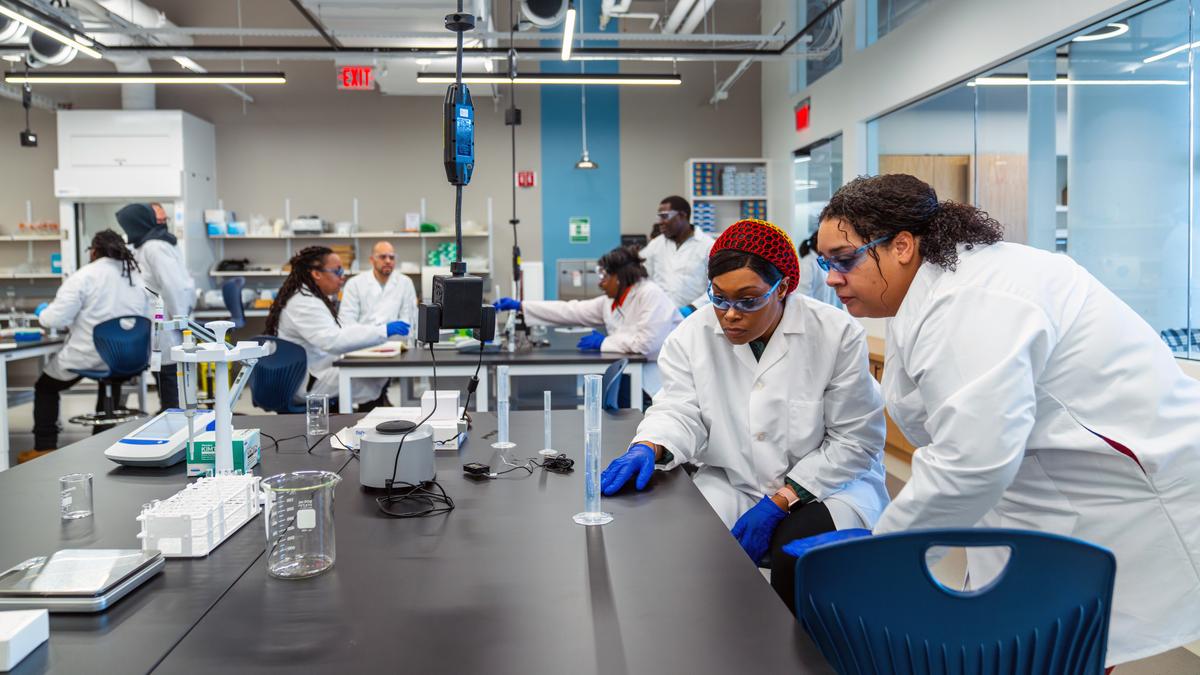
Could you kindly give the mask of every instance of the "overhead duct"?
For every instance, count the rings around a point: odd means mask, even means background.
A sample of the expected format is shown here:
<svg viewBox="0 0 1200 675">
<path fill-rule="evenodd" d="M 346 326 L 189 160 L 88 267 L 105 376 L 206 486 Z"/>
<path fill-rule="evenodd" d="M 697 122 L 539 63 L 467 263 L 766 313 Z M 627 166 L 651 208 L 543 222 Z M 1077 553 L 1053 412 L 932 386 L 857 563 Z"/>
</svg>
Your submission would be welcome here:
<svg viewBox="0 0 1200 675">
<path fill-rule="evenodd" d="M 17 43 L 23 43 L 27 30 L 27 25 L 5 16 L 0 16 L 0 44 Z"/>
<path fill-rule="evenodd" d="M 29 39 L 29 51 L 28 62 L 31 67 L 39 68 L 45 66 L 60 66 L 69 63 L 74 59 L 78 52 L 76 48 L 62 43 L 40 33 L 33 33 Z"/>
<path fill-rule="evenodd" d="M 168 20 L 163 12 L 146 5 L 139 0 L 74 0 L 74 6 L 88 12 L 103 21 L 150 29 L 175 28 L 174 24 Z M 156 87 L 152 84 L 122 84 L 121 88 L 122 108 L 129 110 L 150 110 L 156 108 Z M 149 58 L 140 55 L 107 53 L 104 57 L 112 62 L 119 73 L 151 73 Z M 129 34 L 105 32 L 104 28 L 89 28 L 89 33 L 108 46 L 133 46 L 139 43 Z M 172 34 L 160 35 L 155 34 L 154 41 L 163 44 L 181 46 L 190 46 L 194 43 L 190 37 Z"/>
<path fill-rule="evenodd" d="M 521 0 L 520 7 L 522 16 L 534 25 L 544 29 L 557 26 L 563 22 L 568 4 L 568 0 Z"/>
</svg>

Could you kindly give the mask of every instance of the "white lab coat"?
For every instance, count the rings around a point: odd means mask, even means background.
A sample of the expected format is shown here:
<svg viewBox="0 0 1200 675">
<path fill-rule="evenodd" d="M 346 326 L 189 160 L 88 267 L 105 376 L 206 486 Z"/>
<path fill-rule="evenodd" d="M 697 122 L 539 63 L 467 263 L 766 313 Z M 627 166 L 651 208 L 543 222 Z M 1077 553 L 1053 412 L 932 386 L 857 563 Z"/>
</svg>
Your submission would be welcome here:
<svg viewBox="0 0 1200 675">
<path fill-rule="evenodd" d="M 387 338 L 385 324 L 339 324 L 321 299 L 315 296 L 305 287 L 288 300 L 281 313 L 278 331 L 278 337 L 297 343 L 306 350 L 308 373 L 317 380 L 308 393 L 338 396 L 338 369 L 333 365 L 343 354 L 383 343 Z M 372 401 L 379 396 L 387 380 L 382 378 L 357 378 L 353 380 L 352 396 L 354 404 Z M 302 387 L 298 397 L 302 398 L 305 392 Z"/>
<path fill-rule="evenodd" d="M 85 265 L 66 278 L 56 293 L 54 300 L 40 313 L 39 320 L 42 327 L 70 331 L 62 349 L 52 357 L 44 371 L 53 378 L 65 381 L 78 377 L 70 369 L 104 369 L 105 364 L 96 351 L 93 340 L 93 329 L 99 323 L 122 316 L 144 316 L 151 319 L 150 295 L 145 292 L 141 275 L 134 271 L 131 279 L 122 276 L 122 262 L 104 256 Z"/>
<path fill-rule="evenodd" d="M 613 308 L 613 301 L 605 296 L 579 301 L 525 301 L 522 306 L 526 319 L 533 324 L 570 325 L 604 328 L 607 335 L 601 346 L 601 351 L 640 354 L 645 355 L 651 362 L 643 366 L 643 389 L 653 397 L 660 387 L 658 368 L 653 362 L 657 357 L 667 336 L 681 320 L 681 316 L 673 302 L 659 286 L 648 280 L 642 280 L 630 288 L 623 304 L 617 308 Z"/>
<path fill-rule="evenodd" d="M 714 239 L 706 232 L 695 227 L 693 236 L 679 245 L 665 236 L 655 237 L 640 251 L 650 278 L 664 290 L 678 308 L 691 304 L 698 300 L 705 301 L 708 284 L 707 262 Z"/>
<path fill-rule="evenodd" d="M 814 252 L 800 259 L 800 279 L 797 290 L 805 295 L 839 308 L 843 306 L 836 294 L 835 290 L 826 284 L 827 272 L 821 268 L 817 262 L 817 256 Z"/>
<path fill-rule="evenodd" d="M 160 239 L 150 239 L 135 250 L 135 257 L 141 270 L 145 286 L 161 295 L 164 303 L 165 318 L 169 319 L 179 316 L 190 316 L 194 307 L 196 292 L 195 282 L 188 271 L 181 252 L 178 247 Z M 159 337 L 159 347 L 164 363 L 171 363 L 170 348 L 182 343 L 181 331 L 162 331 Z M 151 300 L 152 309 L 155 303 Z"/>
<path fill-rule="evenodd" d="M 912 460 L 912 478 L 880 520 L 876 533 L 921 528 L 985 526 L 1029 529 L 1075 537 L 1111 549 L 1118 563 L 1107 659 L 1109 665 L 1141 658 L 1200 639 L 1200 383 L 1184 375 L 1152 327 L 1071 258 L 1015 244 L 1002 243 L 961 252 L 956 273 L 928 264 L 921 266 L 887 332 L 884 390 L 889 414 L 917 449 Z M 968 554 L 968 570 L 973 579 L 990 579 L 1003 563 L 993 555 Z M 1137 461 L 1114 449 L 1101 436 L 1131 449 Z"/>
<path fill-rule="evenodd" d="M 703 307 L 687 318 L 667 340 L 658 361 L 664 383 L 634 437 L 663 445 L 675 456 L 668 469 L 687 460 L 704 464 L 692 479 L 728 527 L 764 496 L 774 494 L 789 476 L 827 506 L 838 529 L 873 526 L 888 501 L 882 455 L 885 433 L 882 398 L 870 370 L 864 330 L 846 313 L 796 293 L 787 299 L 784 316 L 757 362 L 749 345 L 732 345 L 724 335 L 714 310 Z"/>
<path fill-rule="evenodd" d="M 407 276 L 398 272 L 392 272 L 385 285 L 381 285 L 375 278 L 373 271 L 369 270 L 350 278 L 344 286 L 338 315 L 341 324 L 364 323 L 388 323 L 394 321 L 402 321 L 415 328 L 415 320 L 417 309 L 417 297 L 414 284 Z"/>
</svg>

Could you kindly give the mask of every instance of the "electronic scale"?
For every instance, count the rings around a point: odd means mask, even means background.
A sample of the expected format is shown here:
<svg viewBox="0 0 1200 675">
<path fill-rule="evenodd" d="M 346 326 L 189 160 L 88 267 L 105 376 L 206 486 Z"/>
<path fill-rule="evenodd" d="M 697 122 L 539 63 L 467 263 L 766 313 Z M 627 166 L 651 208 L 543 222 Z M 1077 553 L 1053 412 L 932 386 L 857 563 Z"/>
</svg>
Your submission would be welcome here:
<svg viewBox="0 0 1200 675">
<path fill-rule="evenodd" d="M 178 409 L 170 409 L 152 418 L 134 431 L 112 444 L 104 453 L 107 458 L 120 464 L 143 467 L 165 467 L 173 465 L 185 460 L 188 437 L 188 425 L 185 411 Z M 215 411 L 201 410 L 195 414 L 195 432 L 212 431 L 215 425 Z"/>
</svg>

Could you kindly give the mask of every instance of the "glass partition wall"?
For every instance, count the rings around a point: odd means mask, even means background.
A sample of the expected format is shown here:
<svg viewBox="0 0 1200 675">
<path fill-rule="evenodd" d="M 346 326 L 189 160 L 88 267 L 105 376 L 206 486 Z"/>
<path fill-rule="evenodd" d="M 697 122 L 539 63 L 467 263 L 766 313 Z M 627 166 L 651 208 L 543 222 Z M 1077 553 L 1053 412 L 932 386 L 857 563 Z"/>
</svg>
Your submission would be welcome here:
<svg viewBox="0 0 1200 675">
<path fill-rule="evenodd" d="M 881 173 L 911 173 L 932 184 L 941 198 L 970 202 L 986 210 L 1006 226 L 1006 239 L 1070 255 L 1143 316 L 1179 356 L 1200 359 L 1200 219 L 1194 197 L 1198 135 L 1195 37 L 1192 16 L 1200 0 L 1148 2 L 870 123 L 869 136 L 873 166 Z"/>
</svg>

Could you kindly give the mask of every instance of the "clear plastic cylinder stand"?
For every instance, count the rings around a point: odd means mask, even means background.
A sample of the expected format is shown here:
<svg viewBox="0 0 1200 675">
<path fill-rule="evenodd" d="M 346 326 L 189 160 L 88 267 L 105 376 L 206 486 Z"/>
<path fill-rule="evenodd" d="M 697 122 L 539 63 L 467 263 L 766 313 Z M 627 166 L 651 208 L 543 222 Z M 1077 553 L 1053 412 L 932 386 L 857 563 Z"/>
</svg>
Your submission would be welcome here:
<svg viewBox="0 0 1200 675">
<path fill-rule="evenodd" d="M 514 448 L 516 443 L 509 442 L 509 366 L 498 366 L 496 370 L 497 378 L 497 410 L 498 428 L 497 441 L 492 444 L 493 448 L 504 450 Z"/>
<path fill-rule="evenodd" d="M 573 520 L 580 525 L 603 525 L 612 521 L 614 516 L 601 510 L 601 493 L 600 489 L 602 376 L 598 375 L 585 375 L 584 379 L 585 401 L 585 454 L 584 458 L 585 472 L 585 510 L 574 515 Z"/>
<path fill-rule="evenodd" d="M 552 419 L 551 414 L 552 406 L 551 391 L 545 390 L 543 395 L 544 409 L 544 446 L 538 453 L 545 456 L 555 456 L 559 454 L 558 451 L 553 449 L 552 442 Z"/>
</svg>

